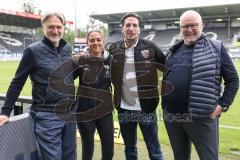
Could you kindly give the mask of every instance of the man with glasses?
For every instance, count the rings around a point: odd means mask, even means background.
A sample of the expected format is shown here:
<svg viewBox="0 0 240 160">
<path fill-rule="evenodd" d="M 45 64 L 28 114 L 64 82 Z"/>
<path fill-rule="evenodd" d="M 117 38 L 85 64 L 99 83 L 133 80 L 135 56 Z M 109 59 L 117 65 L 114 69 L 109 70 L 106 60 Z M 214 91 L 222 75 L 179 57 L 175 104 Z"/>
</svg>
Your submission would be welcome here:
<svg viewBox="0 0 240 160">
<path fill-rule="evenodd" d="M 226 112 L 228 108 L 231 104 L 237 92 L 239 85 L 239 79 L 235 68 L 225 48 L 220 41 L 210 39 L 202 32 L 203 28 L 203 24 L 201 16 L 197 12 L 190 10 L 183 13 L 180 18 L 180 34 L 183 40 L 171 47 L 167 53 L 167 57 L 166 64 L 167 70 L 164 75 L 164 81 L 169 82 L 163 84 L 171 84 L 174 89 L 167 94 L 163 94 L 162 98 L 162 105 L 164 113 L 164 121 L 174 154 L 174 159 L 181 160 L 186 160 L 190 159 L 191 147 L 191 141 L 194 144 L 200 159 L 205 160 L 209 159 L 214 160 L 218 160 L 218 126 L 219 118 L 222 112 Z M 220 94 L 221 90 L 220 86 L 223 78 L 225 87 L 222 95 Z M 169 86 L 163 85 L 163 93 L 168 87 Z"/>
</svg>

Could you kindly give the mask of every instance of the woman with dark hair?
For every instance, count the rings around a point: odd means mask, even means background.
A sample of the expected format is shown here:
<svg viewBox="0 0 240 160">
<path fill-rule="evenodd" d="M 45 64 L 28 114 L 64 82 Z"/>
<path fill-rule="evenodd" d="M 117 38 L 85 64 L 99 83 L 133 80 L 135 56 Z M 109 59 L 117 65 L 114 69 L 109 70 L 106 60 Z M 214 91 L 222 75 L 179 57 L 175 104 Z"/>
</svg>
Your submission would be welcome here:
<svg viewBox="0 0 240 160">
<path fill-rule="evenodd" d="M 113 118 L 112 113 L 113 109 L 111 91 L 110 66 L 111 57 L 108 52 L 104 51 L 104 41 L 103 34 L 99 31 L 90 31 L 87 36 L 87 42 L 88 52 L 87 56 L 82 56 L 76 61 L 79 65 L 77 72 L 77 74 L 79 77 L 79 86 L 77 102 L 77 109 L 78 119 L 77 125 L 81 136 L 82 144 L 82 160 L 92 160 L 93 156 L 94 146 L 94 135 L 96 128 L 98 132 L 100 137 L 102 147 L 102 160 L 112 160 L 113 156 L 114 149 L 113 134 Z"/>
</svg>

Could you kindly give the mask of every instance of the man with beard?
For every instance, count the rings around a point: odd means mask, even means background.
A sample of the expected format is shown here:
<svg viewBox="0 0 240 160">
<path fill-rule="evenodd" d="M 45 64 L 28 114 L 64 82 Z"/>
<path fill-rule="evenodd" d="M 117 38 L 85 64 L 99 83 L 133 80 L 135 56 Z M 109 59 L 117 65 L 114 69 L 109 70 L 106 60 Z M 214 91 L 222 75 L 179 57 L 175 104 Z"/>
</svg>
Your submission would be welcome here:
<svg viewBox="0 0 240 160">
<path fill-rule="evenodd" d="M 164 121 L 174 154 L 174 159 L 181 160 L 186 160 L 190 159 L 191 147 L 191 141 L 194 144 L 200 159 L 205 160 L 209 159 L 214 160 L 218 160 L 218 128 L 219 118 L 222 112 L 226 112 L 228 108 L 231 104 L 237 92 L 239 85 L 239 79 L 235 68 L 225 48 L 220 41 L 210 39 L 202 32 L 203 28 L 203 24 L 201 16 L 196 11 L 190 10 L 183 13 L 180 18 L 180 33 L 183 40 L 171 47 L 167 53 L 166 58 L 167 56 L 166 64 L 167 70 L 164 74 L 164 80 L 172 84 L 174 89 L 168 94 L 162 96 L 162 105 L 164 112 Z M 221 95 L 221 87 L 220 86 L 223 78 L 225 87 L 224 90 L 223 95 Z M 163 85 L 163 91 L 168 88 Z"/>
<path fill-rule="evenodd" d="M 118 117 L 120 125 L 120 129 L 125 145 L 125 155 L 127 160 L 138 160 L 137 149 L 137 124 L 140 127 L 148 150 L 150 160 L 161 160 L 163 159 L 158 137 L 158 130 L 156 112 L 159 100 L 158 87 L 158 80 L 157 69 L 162 69 L 165 62 L 165 56 L 155 44 L 147 40 L 140 38 L 140 27 L 143 19 L 138 15 L 134 13 L 128 13 L 121 18 L 121 29 L 124 39 L 116 43 L 110 47 L 109 51 L 113 56 L 111 67 L 112 82 L 114 86 L 114 102 L 115 106 L 118 110 Z"/>
</svg>

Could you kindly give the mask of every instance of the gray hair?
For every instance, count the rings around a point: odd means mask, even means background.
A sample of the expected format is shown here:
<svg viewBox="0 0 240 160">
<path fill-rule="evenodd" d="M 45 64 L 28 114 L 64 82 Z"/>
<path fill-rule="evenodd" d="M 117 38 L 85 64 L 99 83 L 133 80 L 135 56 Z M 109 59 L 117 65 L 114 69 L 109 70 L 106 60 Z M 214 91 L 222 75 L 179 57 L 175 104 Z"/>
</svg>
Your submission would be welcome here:
<svg viewBox="0 0 240 160">
<path fill-rule="evenodd" d="M 41 24 L 43 25 L 47 19 L 55 16 L 56 17 L 61 21 L 64 26 L 65 24 L 65 17 L 62 13 L 58 12 L 48 12 L 44 13 L 41 19 Z"/>
<path fill-rule="evenodd" d="M 196 11 L 192 10 L 188 10 L 184 12 L 180 17 L 180 26 L 183 18 L 183 17 L 192 15 L 193 16 L 194 16 L 199 23 L 202 23 L 202 18 L 200 14 Z"/>
</svg>

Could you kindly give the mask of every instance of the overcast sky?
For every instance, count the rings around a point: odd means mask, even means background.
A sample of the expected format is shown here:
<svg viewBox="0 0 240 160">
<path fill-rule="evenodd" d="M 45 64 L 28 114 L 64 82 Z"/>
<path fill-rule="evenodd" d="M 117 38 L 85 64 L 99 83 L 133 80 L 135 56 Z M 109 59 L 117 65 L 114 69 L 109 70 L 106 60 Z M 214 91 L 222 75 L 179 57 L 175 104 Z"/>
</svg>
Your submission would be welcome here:
<svg viewBox="0 0 240 160">
<path fill-rule="evenodd" d="M 218 5 L 223 4 L 240 3 L 240 0 L 32 0 L 35 6 L 43 11 L 59 11 L 64 13 L 68 20 L 75 22 L 75 14 L 76 16 L 76 22 L 79 27 L 84 27 L 88 21 L 88 15 L 92 14 L 115 13 L 123 12 L 138 11 L 156 10 L 160 9 L 183 8 L 197 6 Z M 0 8 L 7 9 L 15 10 L 20 12 L 22 4 L 27 0 L 0 0 Z M 76 14 L 74 13 L 76 8 Z"/>
</svg>

